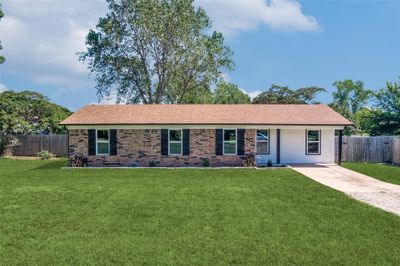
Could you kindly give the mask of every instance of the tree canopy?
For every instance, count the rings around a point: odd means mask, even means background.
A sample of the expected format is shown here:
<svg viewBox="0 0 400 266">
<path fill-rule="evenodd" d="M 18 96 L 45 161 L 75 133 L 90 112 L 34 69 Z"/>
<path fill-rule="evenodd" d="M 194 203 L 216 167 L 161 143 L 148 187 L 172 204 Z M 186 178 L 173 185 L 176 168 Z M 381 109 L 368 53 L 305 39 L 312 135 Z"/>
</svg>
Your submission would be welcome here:
<svg viewBox="0 0 400 266">
<path fill-rule="evenodd" d="M 360 81 L 353 82 L 355 81 L 348 79 L 347 80 L 334 82 L 333 84 L 336 88 L 336 90 L 333 94 L 333 101 L 329 105 L 335 110 L 354 123 L 355 127 L 351 130 L 346 130 L 345 134 L 362 133 L 361 125 L 359 124 L 363 123 L 360 119 L 366 118 L 368 110 L 364 110 L 369 100 L 372 95 L 372 91 L 364 88 L 364 83 Z"/>
<path fill-rule="evenodd" d="M 251 99 L 249 95 L 244 92 L 236 85 L 232 83 L 223 82 L 219 82 L 221 83 L 218 83 L 217 88 L 214 93 L 214 98 L 213 103 L 218 104 L 246 104 L 251 103 Z"/>
<path fill-rule="evenodd" d="M 315 86 L 302 88 L 295 90 L 290 89 L 288 86 L 281 86 L 273 84 L 267 91 L 263 92 L 258 95 L 253 99 L 253 103 L 258 104 L 303 104 L 318 103 L 314 100 L 319 92 L 326 92 L 324 88 L 317 87 Z"/>
<path fill-rule="evenodd" d="M 3 18 L 4 14 L 1 7 L 1 2 L 0 4 L 0 20 Z M 1 55 L 0 56 L 0 64 L 3 64 L 5 61 L 5 57 Z M 1 51 L 3 47 L 2 46 L 0 41 L 0 49 Z"/>
<path fill-rule="evenodd" d="M 70 110 L 51 102 L 43 95 L 37 92 L 27 91 L 18 92 L 10 91 L 6 91 L 1 93 L 0 94 L 0 135 L 15 134 L 25 134 L 54 133 L 61 133 L 65 132 L 64 127 L 59 125 L 61 121 L 71 114 Z"/>
<path fill-rule="evenodd" d="M 199 91 L 210 91 L 212 86 L 220 78 L 222 71 L 233 70 L 232 52 L 224 43 L 223 35 L 217 32 L 209 33 L 211 25 L 210 20 L 202 8 L 195 8 L 192 0 L 108 0 L 109 13 L 104 17 L 99 19 L 96 30 L 90 30 L 86 39 L 87 51 L 80 53 L 80 59 L 88 62 L 90 70 L 96 74 L 98 96 L 108 95 L 112 90 L 116 90 L 118 99 L 124 99 L 131 103 L 142 103 L 146 104 L 161 103 L 179 103 L 192 102 L 192 97 Z"/>
<path fill-rule="evenodd" d="M 372 122 L 370 125 L 370 134 L 373 135 L 394 135 L 392 134 L 400 135 L 400 80 L 397 82 L 387 82 L 385 87 L 379 90 L 375 95 L 375 108 L 370 111 L 370 118 L 372 118 Z"/>
<path fill-rule="evenodd" d="M 333 84 L 336 88 L 336 90 L 333 94 L 333 102 L 329 105 L 338 112 L 350 120 L 354 120 L 354 114 L 364 107 L 368 101 L 372 93 L 372 91 L 364 88 L 364 85 L 362 81 L 358 81 L 354 82 L 353 80 L 346 79 L 348 80 L 334 82 Z"/>
<path fill-rule="evenodd" d="M 400 135 L 400 82 L 387 82 L 385 87 L 375 92 L 369 89 L 365 89 L 362 81 L 343 80 L 345 81 L 335 81 L 336 90 L 333 94 L 333 102 L 329 105 L 338 112 L 350 120 L 355 123 L 355 128 L 346 130 L 345 134 L 390 135 Z"/>
</svg>

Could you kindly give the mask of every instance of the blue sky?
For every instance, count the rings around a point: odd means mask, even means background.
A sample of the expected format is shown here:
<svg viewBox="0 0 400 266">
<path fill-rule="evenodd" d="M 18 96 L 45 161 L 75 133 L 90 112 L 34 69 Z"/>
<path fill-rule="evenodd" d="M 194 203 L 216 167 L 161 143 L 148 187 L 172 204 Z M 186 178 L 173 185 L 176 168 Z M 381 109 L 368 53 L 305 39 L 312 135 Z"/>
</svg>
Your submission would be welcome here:
<svg viewBox="0 0 400 266">
<path fill-rule="evenodd" d="M 195 3 L 204 7 L 213 21 L 213 27 L 217 30 L 222 31 L 226 37 L 226 44 L 234 51 L 235 71 L 225 74 L 226 79 L 236 84 L 253 96 L 266 89 L 272 84 L 287 85 L 293 88 L 316 85 L 326 88 L 328 92 L 318 97 L 321 102 L 328 103 L 331 99 L 334 81 L 350 78 L 354 80 L 363 80 L 367 88 L 376 89 L 384 86 L 386 80 L 395 81 L 400 75 L 400 1 L 300 1 L 278 0 L 271 1 L 255 0 L 236 0 L 230 1 L 208 0 L 200 0 Z M 0 23 L 0 39 L 4 48 L 1 53 L 6 56 L 7 62 L 0 66 L 0 90 L 11 89 L 18 91 L 28 89 L 42 92 L 55 102 L 74 110 L 85 104 L 92 103 L 97 101 L 94 81 L 82 63 L 77 61 L 76 52 L 84 49 L 84 38 L 87 32 L 106 11 L 106 4 L 101 0 L 80 1 L 76 0 L 6 0 L 1 2 L 6 15 Z"/>
</svg>

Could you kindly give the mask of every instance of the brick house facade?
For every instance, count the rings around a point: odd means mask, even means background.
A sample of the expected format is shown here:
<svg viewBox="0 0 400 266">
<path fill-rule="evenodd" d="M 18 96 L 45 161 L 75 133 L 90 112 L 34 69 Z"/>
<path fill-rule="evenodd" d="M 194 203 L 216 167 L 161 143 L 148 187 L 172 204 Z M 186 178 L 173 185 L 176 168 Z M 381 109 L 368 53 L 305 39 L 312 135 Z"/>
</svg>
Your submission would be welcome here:
<svg viewBox="0 0 400 266">
<path fill-rule="evenodd" d="M 80 155 L 87 157 L 89 166 L 149 166 L 150 162 L 154 162 L 156 166 L 169 166 L 173 167 L 192 166 L 203 166 L 204 160 L 208 160 L 211 167 L 224 166 L 242 166 L 245 155 L 216 155 L 216 129 L 190 129 L 190 145 L 189 155 L 161 155 L 161 129 L 117 129 L 117 155 L 89 155 L 89 135 L 87 129 L 71 129 L 69 132 L 69 156 Z M 245 129 L 244 140 L 244 146 L 245 154 L 250 153 L 255 154 L 255 129 Z"/>
<path fill-rule="evenodd" d="M 91 105 L 85 106 L 60 123 L 69 130 L 69 156 L 80 155 L 88 159 L 88 166 L 126 166 L 130 167 L 165 166 L 176 167 L 208 165 L 212 167 L 225 166 L 243 166 L 247 154 L 254 154 L 256 165 L 266 165 L 269 161 L 274 164 L 303 163 L 334 163 L 335 131 L 341 132 L 346 125 L 351 127 L 352 123 L 326 105 L 272 105 L 254 104 L 232 105 L 174 105 L 161 104 L 157 105 Z"/>
</svg>

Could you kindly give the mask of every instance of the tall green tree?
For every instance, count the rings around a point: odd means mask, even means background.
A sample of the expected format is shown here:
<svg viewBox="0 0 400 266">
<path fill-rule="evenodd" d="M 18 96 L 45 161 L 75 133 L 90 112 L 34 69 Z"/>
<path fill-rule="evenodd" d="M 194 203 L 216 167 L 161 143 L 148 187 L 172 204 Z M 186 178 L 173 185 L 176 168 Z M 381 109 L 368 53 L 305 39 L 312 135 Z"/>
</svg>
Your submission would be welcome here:
<svg viewBox="0 0 400 266">
<path fill-rule="evenodd" d="M 108 95 L 111 90 L 116 90 L 119 99 L 127 99 L 129 103 L 142 103 L 146 104 L 161 103 L 181 103 L 193 101 L 192 97 L 196 94 L 196 90 L 211 90 L 212 85 L 216 83 L 222 72 L 233 69 L 232 52 L 224 43 L 223 35 L 217 32 L 209 33 L 211 25 L 210 20 L 202 8 L 195 8 L 192 0 L 108 0 L 109 13 L 104 17 L 99 19 L 96 30 L 90 30 L 86 39 L 87 51 L 80 53 L 80 59 L 88 62 L 89 68 L 96 75 L 98 96 Z"/>
<path fill-rule="evenodd" d="M 355 81 L 348 79 L 347 80 L 334 82 L 333 84 L 336 88 L 336 90 L 333 94 L 333 102 L 329 105 L 333 108 L 347 118 L 353 121 L 354 117 L 354 114 L 362 108 L 365 107 L 372 94 L 372 91 L 364 88 L 364 85 L 362 81 Z"/>
<path fill-rule="evenodd" d="M 3 18 L 4 14 L 1 7 L 1 2 L 0 4 L 0 20 Z M 0 56 L 0 64 L 3 64 L 5 61 L 5 57 L 1 55 Z M 1 51 L 3 47 L 2 46 L 0 41 L 0 49 Z"/>
<path fill-rule="evenodd" d="M 63 107 L 49 101 L 49 99 L 40 93 L 29 91 L 16 92 L 12 91 L 6 91 L 1 93 L 0 94 L 0 135 L 27 134 L 38 134 L 43 132 L 48 133 L 61 133 L 65 132 L 64 127 L 59 125 L 61 121 L 71 114 L 69 110 Z"/>
<path fill-rule="evenodd" d="M 376 107 L 372 113 L 374 127 L 371 130 L 370 135 L 400 135 L 400 78 L 398 82 L 386 82 L 386 86 L 378 91 L 375 95 L 376 101 Z"/>
<path fill-rule="evenodd" d="M 180 103 L 183 104 L 212 104 L 213 102 L 213 91 L 211 90 L 207 87 L 199 87 L 195 90 L 192 90 L 187 93 Z"/>
<path fill-rule="evenodd" d="M 318 93 L 325 92 L 324 88 L 314 86 L 310 87 L 306 87 L 295 90 L 290 89 L 288 86 L 281 86 L 273 84 L 268 90 L 258 95 L 253 99 L 253 103 L 258 104 L 306 104 L 317 103 L 315 99 Z"/>
<path fill-rule="evenodd" d="M 232 83 L 223 82 L 219 82 L 221 83 L 218 83 L 217 88 L 214 93 L 214 98 L 213 103 L 218 104 L 246 104 L 251 103 L 251 99 L 249 95 L 245 93 L 236 85 Z"/>
<path fill-rule="evenodd" d="M 371 90 L 364 88 L 364 85 L 362 81 L 355 81 L 348 79 L 347 80 L 334 82 L 333 84 L 336 88 L 336 90 L 333 94 L 333 102 L 329 105 L 335 110 L 351 121 L 355 123 L 355 128 L 352 130 L 345 130 L 347 135 L 356 133 L 357 134 L 362 133 L 362 130 L 360 126 L 361 120 L 360 122 L 359 118 L 364 116 L 357 115 L 357 112 L 363 111 L 364 115 L 369 110 L 362 110 L 365 109 L 373 94 Z"/>
</svg>

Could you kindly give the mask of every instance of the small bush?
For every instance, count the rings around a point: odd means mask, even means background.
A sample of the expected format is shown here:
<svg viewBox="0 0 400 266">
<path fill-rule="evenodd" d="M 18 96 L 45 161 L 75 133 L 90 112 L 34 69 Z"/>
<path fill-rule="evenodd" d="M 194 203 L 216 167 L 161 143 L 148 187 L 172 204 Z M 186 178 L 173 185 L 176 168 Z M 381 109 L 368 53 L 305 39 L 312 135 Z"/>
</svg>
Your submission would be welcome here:
<svg viewBox="0 0 400 266">
<path fill-rule="evenodd" d="M 204 158 L 203 161 L 203 167 L 209 167 L 209 160 L 206 158 Z"/>
<path fill-rule="evenodd" d="M 255 155 L 252 153 L 248 153 L 245 155 L 244 162 L 244 166 L 247 167 L 254 167 L 256 166 Z"/>
<path fill-rule="evenodd" d="M 37 153 L 37 157 L 41 160 L 48 160 L 54 157 L 54 155 L 48 151 L 44 150 L 42 151 Z"/>
<path fill-rule="evenodd" d="M 15 136 L 11 135 L 2 135 L 4 136 L 0 136 L 0 156 L 5 156 L 9 155 L 11 156 L 15 147 L 20 143 L 18 139 Z"/>
<path fill-rule="evenodd" d="M 273 161 L 269 160 L 267 162 L 267 167 L 272 167 L 273 165 L 272 166 L 272 162 Z"/>
<path fill-rule="evenodd" d="M 151 160 L 150 162 L 149 160 L 149 167 L 155 167 L 156 165 L 155 161 Z"/>
<path fill-rule="evenodd" d="M 88 158 L 85 157 L 81 155 L 73 155 L 70 159 L 72 168 L 73 167 L 86 167 L 88 162 Z"/>
</svg>

